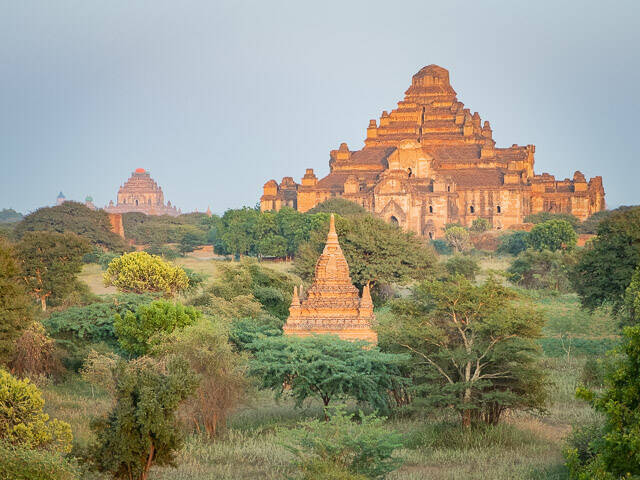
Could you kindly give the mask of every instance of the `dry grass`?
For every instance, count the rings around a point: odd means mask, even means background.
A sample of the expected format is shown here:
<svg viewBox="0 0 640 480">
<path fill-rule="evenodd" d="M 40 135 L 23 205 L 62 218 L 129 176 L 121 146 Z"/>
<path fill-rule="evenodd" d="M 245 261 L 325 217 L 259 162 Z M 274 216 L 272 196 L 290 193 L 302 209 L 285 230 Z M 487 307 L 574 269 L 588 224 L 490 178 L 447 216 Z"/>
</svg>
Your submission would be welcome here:
<svg viewBox="0 0 640 480">
<path fill-rule="evenodd" d="M 114 294 L 118 292 L 115 287 L 104 287 L 103 274 L 104 272 L 98 264 L 85 264 L 81 272 L 78 277 L 80 281 L 86 283 L 89 287 L 92 293 L 99 295 L 108 294 Z"/>
</svg>

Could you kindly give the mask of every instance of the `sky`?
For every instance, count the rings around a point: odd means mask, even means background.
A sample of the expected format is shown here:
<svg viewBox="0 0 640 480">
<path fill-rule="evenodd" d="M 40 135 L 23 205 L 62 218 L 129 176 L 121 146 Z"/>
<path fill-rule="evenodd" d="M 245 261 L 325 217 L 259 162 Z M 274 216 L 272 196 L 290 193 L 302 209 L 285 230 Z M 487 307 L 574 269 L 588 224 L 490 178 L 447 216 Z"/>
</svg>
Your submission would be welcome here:
<svg viewBox="0 0 640 480">
<path fill-rule="evenodd" d="M 307 168 L 314 168 L 320 178 L 328 173 L 329 151 L 345 141 L 352 150 L 362 148 L 368 122 L 401 101 L 414 73 L 427 64 L 446 67 L 459 100 L 491 123 L 497 146 L 536 144 L 535 172 L 549 172 L 561 180 L 579 170 L 589 177 L 602 174 L 609 208 L 640 203 L 640 3 L 636 1 L 410 1 L 292 1 L 92 0 L 20 1 L 0 0 L 0 209 L 11 207 L 24 213 L 54 203 L 59 190 L 69 199 L 82 200 L 90 194 L 98 207 L 116 199 L 117 190 L 138 166 L 149 170 L 170 201 L 184 211 L 224 210 L 258 203 L 265 181 L 290 176 L 299 181 Z"/>
</svg>

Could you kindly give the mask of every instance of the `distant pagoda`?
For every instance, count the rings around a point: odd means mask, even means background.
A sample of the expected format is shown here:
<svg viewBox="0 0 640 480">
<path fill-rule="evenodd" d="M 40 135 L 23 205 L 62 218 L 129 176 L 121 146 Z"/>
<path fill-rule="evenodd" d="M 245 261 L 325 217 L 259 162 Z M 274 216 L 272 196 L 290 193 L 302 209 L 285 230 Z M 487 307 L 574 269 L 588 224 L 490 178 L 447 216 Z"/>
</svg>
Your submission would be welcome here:
<svg viewBox="0 0 640 480">
<path fill-rule="evenodd" d="M 368 285 L 364 287 L 361 299 L 357 289 L 352 283 L 348 265 L 341 249 L 335 229 L 334 217 L 332 214 L 326 245 L 315 266 L 315 274 L 313 283 L 302 300 L 302 286 L 299 295 L 298 289 L 294 287 L 293 297 L 289 311 L 290 315 L 283 329 L 285 335 L 306 336 L 314 334 L 333 334 L 347 340 L 365 340 L 377 344 L 377 334 L 371 327 L 374 319 L 373 306 Z"/>
<path fill-rule="evenodd" d="M 178 216 L 182 212 L 169 202 L 165 205 L 163 191 L 151 177 L 149 172 L 142 168 L 137 168 L 132 174 L 125 184 L 118 190 L 116 206 L 112 200 L 105 209 L 108 213 L 118 213 L 137 212 L 144 213 L 148 215 L 161 215 Z"/>
</svg>

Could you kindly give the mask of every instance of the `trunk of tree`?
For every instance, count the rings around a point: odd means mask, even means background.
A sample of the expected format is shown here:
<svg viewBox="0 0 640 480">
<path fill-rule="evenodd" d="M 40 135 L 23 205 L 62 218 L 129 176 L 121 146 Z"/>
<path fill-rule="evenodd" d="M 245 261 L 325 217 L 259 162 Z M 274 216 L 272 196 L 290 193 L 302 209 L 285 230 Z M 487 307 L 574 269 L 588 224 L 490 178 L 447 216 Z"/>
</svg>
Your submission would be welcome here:
<svg viewBox="0 0 640 480">
<path fill-rule="evenodd" d="M 151 467 L 153 461 L 153 457 L 155 452 L 155 447 L 153 441 L 151 443 L 149 454 L 141 475 L 140 480 L 147 480 L 149 471 Z"/>
<path fill-rule="evenodd" d="M 463 403 L 465 409 L 462 416 L 462 424 L 465 428 L 469 428 L 471 425 L 471 420 L 472 412 L 470 408 L 471 398 L 471 389 L 469 385 L 471 378 L 471 362 L 467 362 L 465 369 L 465 378 L 467 385 L 464 392 Z"/>
<path fill-rule="evenodd" d="M 47 310 L 46 299 L 46 295 L 45 297 L 44 295 L 40 297 L 41 305 L 42 310 L 43 312 Z"/>
</svg>

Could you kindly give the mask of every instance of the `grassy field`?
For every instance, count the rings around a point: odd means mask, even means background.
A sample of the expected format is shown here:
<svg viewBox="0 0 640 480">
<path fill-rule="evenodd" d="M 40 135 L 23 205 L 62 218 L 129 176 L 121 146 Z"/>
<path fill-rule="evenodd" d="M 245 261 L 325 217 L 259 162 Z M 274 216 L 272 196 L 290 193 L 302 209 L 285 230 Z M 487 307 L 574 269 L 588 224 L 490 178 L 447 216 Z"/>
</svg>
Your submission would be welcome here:
<svg viewBox="0 0 640 480">
<path fill-rule="evenodd" d="M 586 312 L 580 309 L 578 298 L 573 294 L 557 295 L 524 291 L 525 295 L 542 308 L 547 321 L 541 342 L 547 355 L 545 361 L 553 384 L 546 414 L 538 415 L 523 413 L 509 415 L 501 425 L 464 432 L 455 424 L 456 419 L 438 414 L 406 418 L 388 418 L 387 427 L 403 433 L 404 446 L 397 454 L 405 460 L 403 466 L 387 477 L 392 480 L 443 479 L 488 479 L 503 480 L 566 479 L 567 475 L 562 454 L 565 439 L 572 425 L 590 419 L 595 413 L 583 402 L 575 399 L 574 394 L 586 357 L 600 352 L 599 347 L 616 341 L 614 321 L 606 311 Z M 311 403 L 300 409 L 295 409 L 292 400 L 275 401 L 269 392 L 260 392 L 248 399 L 229 419 L 227 430 L 213 442 L 196 435 L 188 437 L 177 459 L 177 468 L 154 468 L 150 478 L 162 480 L 257 479 L 286 479 L 292 476 L 292 456 L 279 439 L 279 429 L 289 428 L 302 419 L 321 416 L 320 404 Z M 105 413 L 109 408 L 109 400 L 103 396 L 93 396 L 90 388 L 77 377 L 72 376 L 62 384 L 45 386 L 46 410 L 52 416 L 66 420 L 72 424 L 75 440 L 79 445 L 85 445 L 92 439 L 88 421 L 94 416 Z M 218 261 L 187 258 L 177 259 L 178 264 L 215 278 Z M 96 293 L 106 293 L 101 285 L 99 266 L 85 266 L 82 277 Z M 480 259 L 482 279 L 492 270 L 505 270 L 509 259 L 487 257 Z M 291 264 L 276 263 L 267 265 L 280 271 L 290 271 Z M 378 316 L 389 315 L 384 309 Z"/>
</svg>

